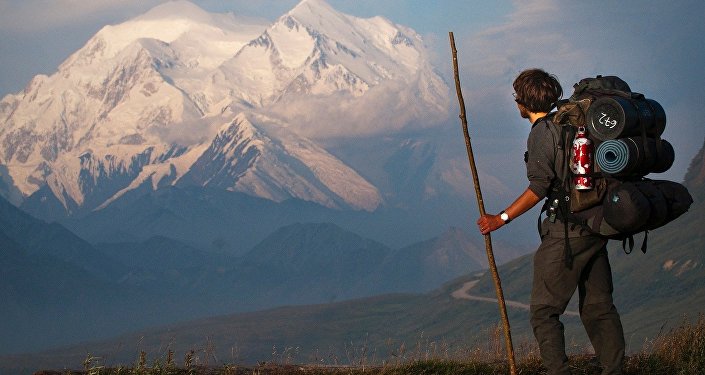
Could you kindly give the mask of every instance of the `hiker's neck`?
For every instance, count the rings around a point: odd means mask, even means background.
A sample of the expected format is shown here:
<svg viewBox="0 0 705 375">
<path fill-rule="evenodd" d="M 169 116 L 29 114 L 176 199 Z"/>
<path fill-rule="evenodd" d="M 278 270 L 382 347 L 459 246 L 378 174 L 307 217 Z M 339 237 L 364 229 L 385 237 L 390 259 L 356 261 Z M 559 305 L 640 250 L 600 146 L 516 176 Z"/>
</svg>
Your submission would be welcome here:
<svg viewBox="0 0 705 375">
<path fill-rule="evenodd" d="M 529 112 L 528 117 L 529 122 L 532 124 L 533 124 L 539 119 L 546 116 L 549 113 L 547 112 Z"/>
</svg>

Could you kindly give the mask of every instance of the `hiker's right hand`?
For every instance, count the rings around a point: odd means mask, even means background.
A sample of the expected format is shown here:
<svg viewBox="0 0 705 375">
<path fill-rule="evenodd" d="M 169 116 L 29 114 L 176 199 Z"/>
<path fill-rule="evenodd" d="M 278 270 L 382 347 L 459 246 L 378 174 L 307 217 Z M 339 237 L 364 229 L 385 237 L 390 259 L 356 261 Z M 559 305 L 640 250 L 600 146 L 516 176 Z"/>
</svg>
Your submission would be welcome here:
<svg viewBox="0 0 705 375">
<path fill-rule="evenodd" d="M 477 224 L 480 231 L 483 235 L 485 235 L 499 228 L 504 225 L 504 221 L 500 217 L 499 215 L 492 215 L 486 214 L 477 219 Z"/>
</svg>

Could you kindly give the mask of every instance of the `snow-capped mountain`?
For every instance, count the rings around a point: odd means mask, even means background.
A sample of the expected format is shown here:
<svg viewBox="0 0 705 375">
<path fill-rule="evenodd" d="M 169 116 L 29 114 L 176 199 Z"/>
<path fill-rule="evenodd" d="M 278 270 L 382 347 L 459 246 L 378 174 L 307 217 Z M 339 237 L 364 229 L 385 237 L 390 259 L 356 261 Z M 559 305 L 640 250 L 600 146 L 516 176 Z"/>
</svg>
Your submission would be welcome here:
<svg viewBox="0 0 705 375">
<path fill-rule="evenodd" d="M 409 109 L 442 112 L 447 100 L 447 87 L 429 65 L 421 39 L 415 32 L 380 17 L 362 19 L 339 13 L 322 0 L 305 0 L 271 24 L 227 14 L 211 14 L 186 1 L 168 2 L 122 24 L 104 27 L 81 48 L 60 65 L 56 74 L 36 76 L 21 93 L 6 96 L 0 103 L 0 148 L 1 194 L 28 197 L 48 189 L 68 212 L 105 207 L 131 189 L 183 184 L 216 187 L 280 201 L 293 198 L 317 202 L 328 207 L 373 210 L 381 203 L 380 192 L 357 172 L 316 144 L 317 135 L 349 134 L 352 127 L 329 119 L 354 117 L 344 110 L 373 114 L 374 110 L 365 108 L 385 86 L 394 87 L 397 98 L 406 96 L 404 122 L 410 119 Z"/>
<path fill-rule="evenodd" d="M 422 53 L 414 43 L 421 43 L 420 38 L 413 31 L 396 26 L 383 18 L 361 19 L 338 13 L 322 0 L 308 0 L 302 2 L 264 31 L 260 36 L 243 47 L 234 57 L 223 64 L 213 76 L 214 80 L 221 79 L 226 86 L 239 88 L 233 99 L 246 106 L 265 106 L 290 94 L 320 94 L 325 95 L 343 91 L 355 96 L 361 95 L 384 80 L 400 80 L 409 81 L 422 72 L 423 65 Z"/>
</svg>

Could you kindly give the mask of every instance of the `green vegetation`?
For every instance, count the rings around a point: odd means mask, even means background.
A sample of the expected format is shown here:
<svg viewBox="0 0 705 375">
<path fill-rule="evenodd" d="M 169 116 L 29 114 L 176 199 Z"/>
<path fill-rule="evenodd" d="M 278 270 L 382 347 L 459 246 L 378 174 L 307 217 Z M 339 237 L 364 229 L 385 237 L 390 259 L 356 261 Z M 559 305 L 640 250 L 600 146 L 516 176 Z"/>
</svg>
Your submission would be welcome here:
<svg viewBox="0 0 705 375">
<path fill-rule="evenodd" d="M 83 363 L 83 371 L 42 371 L 34 374 L 51 375 L 205 375 L 234 375 L 335 374 L 408 375 L 412 374 L 427 375 L 459 374 L 474 375 L 499 375 L 508 373 L 508 367 L 504 360 L 499 329 L 488 332 L 489 339 L 486 347 L 454 351 L 447 347 L 433 343 L 411 349 L 406 353 L 399 353 L 380 363 L 369 361 L 369 353 L 355 351 L 350 359 L 351 365 L 324 366 L 319 364 L 302 365 L 290 363 L 295 360 L 295 350 L 285 350 L 280 353 L 274 350 L 272 363 L 261 362 L 256 366 L 241 366 L 232 364 L 208 366 L 209 353 L 188 351 L 178 365 L 173 350 L 167 350 L 166 357 L 149 362 L 145 352 L 141 351 L 133 365 L 108 368 L 101 363 L 101 359 L 88 354 Z M 627 358 L 624 370 L 626 375 L 705 374 L 705 316 L 701 316 L 695 323 L 686 320 L 677 328 L 648 342 L 643 349 Z M 517 346 L 518 372 L 523 375 L 542 374 L 543 370 L 534 344 Z M 571 367 L 574 374 L 586 375 L 599 374 L 601 370 L 598 362 L 592 355 L 582 353 L 570 355 Z"/>
</svg>

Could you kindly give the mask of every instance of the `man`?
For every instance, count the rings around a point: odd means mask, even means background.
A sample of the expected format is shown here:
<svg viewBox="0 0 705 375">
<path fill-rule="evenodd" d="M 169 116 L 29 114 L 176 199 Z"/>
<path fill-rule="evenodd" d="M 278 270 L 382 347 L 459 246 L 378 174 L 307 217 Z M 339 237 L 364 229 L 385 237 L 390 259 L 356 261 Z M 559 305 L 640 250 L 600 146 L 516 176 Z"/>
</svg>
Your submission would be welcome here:
<svg viewBox="0 0 705 375">
<path fill-rule="evenodd" d="M 531 323 L 535 337 L 538 342 L 543 363 L 549 374 L 570 374 L 565 348 L 564 329 L 560 319 L 577 287 L 579 293 L 579 309 L 582 322 L 603 367 L 603 374 L 621 374 L 624 355 L 624 337 L 620 318 L 612 299 L 612 277 L 606 249 L 607 240 L 590 232 L 580 225 L 564 223 L 559 209 L 556 215 L 550 215 L 542 222 L 540 230 L 541 243 L 534 256 L 534 269 L 531 299 Z M 569 171 L 564 151 L 569 152 L 572 139 L 562 144 L 561 127 L 553 123 L 548 115 L 562 95 L 562 89 L 556 77 L 538 69 L 530 69 L 520 73 L 513 83 L 515 100 L 521 117 L 527 119 L 532 125 L 527 144 L 526 164 L 529 186 L 513 203 L 498 215 L 484 215 L 477 222 L 480 231 L 485 234 L 498 229 L 525 212 L 545 198 L 549 198 L 547 206 L 565 186 Z"/>
</svg>

